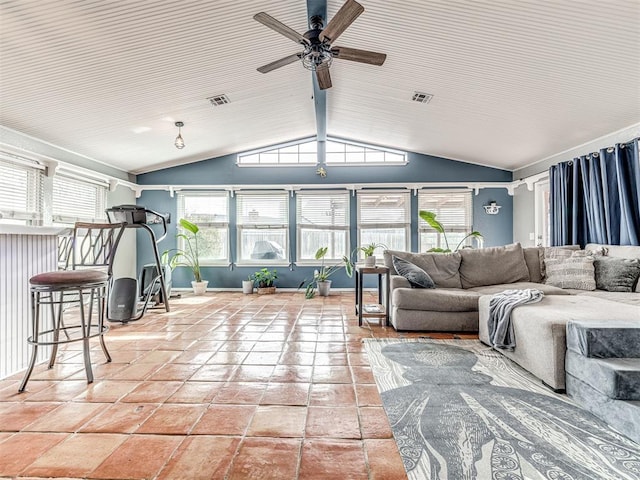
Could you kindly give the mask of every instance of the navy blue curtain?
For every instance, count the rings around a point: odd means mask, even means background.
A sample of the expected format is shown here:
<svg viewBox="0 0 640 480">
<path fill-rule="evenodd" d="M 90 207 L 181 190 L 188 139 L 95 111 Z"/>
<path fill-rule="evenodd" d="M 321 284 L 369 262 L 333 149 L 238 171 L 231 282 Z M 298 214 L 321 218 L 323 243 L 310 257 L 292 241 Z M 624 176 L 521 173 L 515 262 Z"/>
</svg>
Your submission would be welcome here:
<svg viewBox="0 0 640 480">
<path fill-rule="evenodd" d="M 604 149 L 598 152 L 550 167 L 550 211 L 551 245 L 580 244 L 583 248 L 586 243 L 597 243 L 617 245 L 640 245 L 640 175 L 639 138 L 631 142 Z"/>
</svg>

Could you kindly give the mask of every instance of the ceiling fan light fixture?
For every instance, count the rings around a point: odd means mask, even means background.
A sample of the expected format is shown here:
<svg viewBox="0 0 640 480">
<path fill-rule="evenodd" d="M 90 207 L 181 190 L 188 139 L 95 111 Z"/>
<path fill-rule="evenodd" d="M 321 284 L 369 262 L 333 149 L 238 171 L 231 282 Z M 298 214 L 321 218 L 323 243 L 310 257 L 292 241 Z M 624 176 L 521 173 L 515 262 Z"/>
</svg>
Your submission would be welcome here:
<svg viewBox="0 0 640 480">
<path fill-rule="evenodd" d="M 306 46 L 301 56 L 301 60 L 304 67 L 309 70 L 314 71 L 320 69 L 329 68 L 333 60 L 333 55 L 331 52 L 330 47 L 324 44 L 313 44 Z"/>
<path fill-rule="evenodd" d="M 177 121 L 176 123 L 175 121 L 175 126 L 178 127 L 179 133 L 178 131 L 178 135 L 175 140 L 174 144 L 177 149 L 182 149 L 185 147 L 185 143 L 181 135 L 181 129 L 184 125 L 185 124 L 181 121 Z"/>
</svg>

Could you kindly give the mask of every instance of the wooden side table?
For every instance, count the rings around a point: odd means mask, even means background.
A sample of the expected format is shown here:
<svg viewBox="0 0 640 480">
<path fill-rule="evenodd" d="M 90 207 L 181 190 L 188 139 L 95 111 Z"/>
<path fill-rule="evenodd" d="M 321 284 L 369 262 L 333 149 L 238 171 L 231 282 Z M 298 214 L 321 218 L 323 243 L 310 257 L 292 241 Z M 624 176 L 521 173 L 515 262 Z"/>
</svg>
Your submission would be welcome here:
<svg viewBox="0 0 640 480">
<path fill-rule="evenodd" d="M 355 312 L 358 316 L 359 326 L 362 325 L 363 318 L 379 318 L 381 324 L 384 319 L 384 326 L 390 325 L 389 318 L 389 298 L 390 294 L 389 277 L 389 268 L 384 266 L 365 267 L 364 265 L 355 265 L 355 273 Z M 363 304 L 364 276 L 368 274 L 374 274 L 378 276 L 378 304 Z M 383 276 L 385 280 L 385 299 L 383 305 L 383 293 L 382 286 Z"/>
</svg>

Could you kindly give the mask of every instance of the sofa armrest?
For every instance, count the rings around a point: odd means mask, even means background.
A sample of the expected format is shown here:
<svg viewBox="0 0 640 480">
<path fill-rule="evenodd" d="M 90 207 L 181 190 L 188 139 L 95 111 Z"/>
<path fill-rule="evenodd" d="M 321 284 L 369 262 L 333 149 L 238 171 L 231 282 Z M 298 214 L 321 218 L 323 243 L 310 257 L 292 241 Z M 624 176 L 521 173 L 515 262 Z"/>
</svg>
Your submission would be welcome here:
<svg viewBox="0 0 640 480">
<path fill-rule="evenodd" d="M 392 291 L 397 288 L 411 288 L 411 284 L 410 283 L 405 277 L 398 275 L 390 275 L 390 291 Z"/>
</svg>

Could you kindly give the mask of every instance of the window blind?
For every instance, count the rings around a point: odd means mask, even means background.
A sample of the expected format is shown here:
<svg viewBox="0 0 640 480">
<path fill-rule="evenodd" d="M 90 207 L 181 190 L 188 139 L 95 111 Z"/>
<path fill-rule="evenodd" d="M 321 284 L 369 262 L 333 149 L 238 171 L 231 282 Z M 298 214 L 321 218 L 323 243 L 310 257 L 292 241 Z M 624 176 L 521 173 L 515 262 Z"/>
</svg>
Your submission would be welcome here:
<svg viewBox="0 0 640 480">
<path fill-rule="evenodd" d="M 102 221 L 106 219 L 105 208 L 107 187 L 98 183 L 62 174 L 56 174 L 53 179 L 52 209 L 53 219 L 54 223 L 71 224 L 77 221 Z"/>
<path fill-rule="evenodd" d="M 324 260 L 337 260 L 349 254 L 349 193 L 345 191 L 336 192 L 326 191 L 324 192 L 298 192 L 296 196 L 297 228 L 297 261 L 318 263 L 315 259 L 315 252 L 321 247 L 329 248 Z"/>
<path fill-rule="evenodd" d="M 410 199 L 409 192 L 380 192 L 372 193 L 358 192 L 358 225 L 369 227 L 379 225 L 384 226 L 389 225 L 410 224 Z"/>
<path fill-rule="evenodd" d="M 279 228 L 285 227 L 289 225 L 288 212 L 289 197 L 287 192 L 255 193 L 239 193 L 236 194 L 237 216 L 237 224 L 247 227 L 264 228 L 274 227 Z"/>
<path fill-rule="evenodd" d="M 436 192 L 420 191 L 418 197 L 418 202 L 419 210 L 427 210 L 436 214 L 436 219 L 445 226 L 447 230 L 456 231 L 470 231 L 472 223 L 472 199 L 470 191 L 440 191 Z M 419 222 L 420 229 L 428 229 L 430 228 L 424 220 L 420 219 Z"/>
<path fill-rule="evenodd" d="M 13 162 L 8 159 L 0 158 L 0 218 L 6 221 L 18 221 L 22 224 L 26 221 L 38 221 L 42 219 L 43 199 L 43 189 L 44 169 L 36 162 L 27 161 Z"/>
<path fill-rule="evenodd" d="M 206 224 L 220 226 L 228 226 L 229 221 L 228 192 L 185 192 L 178 194 L 178 217 L 186 219 L 201 226 Z"/>
</svg>

